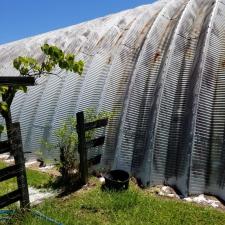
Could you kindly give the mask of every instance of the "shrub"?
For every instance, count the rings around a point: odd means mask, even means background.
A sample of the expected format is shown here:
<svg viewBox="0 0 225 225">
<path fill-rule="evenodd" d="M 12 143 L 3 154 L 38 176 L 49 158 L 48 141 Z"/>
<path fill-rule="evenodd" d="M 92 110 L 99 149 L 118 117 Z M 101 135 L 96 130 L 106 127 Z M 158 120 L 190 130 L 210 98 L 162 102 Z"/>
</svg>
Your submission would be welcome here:
<svg viewBox="0 0 225 225">
<path fill-rule="evenodd" d="M 44 147 L 49 150 L 59 149 L 60 154 L 59 159 L 55 159 L 58 170 L 61 174 L 61 183 L 64 185 L 71 184 L 77 176 L 78 169 L 79 165 L 78 152 L 78 136 L 76 130 L 77 121 L 75 117 L 70 117 L 65 121 L 64 121 L 61 127 L 54 132 L 56 139 L 56 144 L 51 144 L 47 141 L 43 141 Z M 114 114 L 107 112 L 102 112 L 98 113 L 93 109 L 87 109 L 84 114 L 85 116 L 85 123 L 94 121 L 99 119 L 108 118 L 110 119 Z M 95 130 L 91 130 L 85 133 L 87 142 L 88 141 L 94 138 L 95 134 Z"/>
</svg>

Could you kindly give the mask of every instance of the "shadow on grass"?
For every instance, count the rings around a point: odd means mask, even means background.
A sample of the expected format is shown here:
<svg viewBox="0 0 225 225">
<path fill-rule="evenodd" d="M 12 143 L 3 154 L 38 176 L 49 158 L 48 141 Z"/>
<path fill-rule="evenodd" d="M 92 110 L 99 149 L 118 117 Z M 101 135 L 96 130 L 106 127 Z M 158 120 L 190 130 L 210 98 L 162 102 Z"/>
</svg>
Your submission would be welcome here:
<svg viewBox="0 0 225 225">
<path fill-rule="evenodd" d="M 65 179 L 61 176 L 60 176 L 53 179 L 52 179 L 43 187 L 46 188 L 51 188 L 51 189 L 59 191 L 59 193 L 57 196 L 58 198 L 63 197 L 64 197 L 81 189 L 83 186 L 80 180 L 80 177 L 78 176 L 73 177 L 70 179 Z"/>
</svg>

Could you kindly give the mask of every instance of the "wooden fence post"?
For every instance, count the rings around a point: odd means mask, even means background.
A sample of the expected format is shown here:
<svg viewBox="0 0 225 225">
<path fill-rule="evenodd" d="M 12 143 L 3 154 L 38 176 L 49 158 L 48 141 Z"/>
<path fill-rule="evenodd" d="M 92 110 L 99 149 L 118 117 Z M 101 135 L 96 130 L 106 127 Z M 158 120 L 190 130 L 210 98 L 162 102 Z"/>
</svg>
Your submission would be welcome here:
<svg viewBox="0 0 225 225">
<path fill-rule="evenodd" d="M 29 194 L 28 189 L 27 179 L 26 174 L 25 161 L 22 144 L 22 140 L 20 128 L 20 124 L 18 123 L 13 123 L 12 126 L 12 139 L 11 148 L 14 153 L 14 154 L 15 165 L 18 165 L 21 171 L 17 177 L 18 189 L 20 190 L 21 194 L 21 198 L 20 205 L 22 209 L 26 209 L 30 208 Z"/>
<path fill-rule="evenodd" d="M 88 168 L 87 153 L 85 137 L 85 132 L 84 117 L 84 113 L 82 112 L 78 112 L 76 115 L 77 120 L 77 124 L 78 142 L 78 150 L 80 157 L 80 166 L 79 171 L 80 169 L 81 182 L 83 185 L 87 184 L 88 180 Z"/>
<path fill-rule="evenodd" d="M 108 118 L 106 118 L 86 123 L 85 124 L 84 117 L 84 113 L 79 111 L 76 115 L 77 123 L 78 143 L 78 150 L 80 157 L 80 168 L 81 183 L 84 185 L 88 183 L 88 164 L 91 162 L 100 161 L 100 158 L 98 154 L 98 156 L 88 160 L 87 157 L 87 149 L 94 147 L 96 147 L 104 144 L 105 136 L 101 136 L 97 138 L 87 141 L 86 140 L 85 136 L 85 132 L 90 130 L 95 129 L 102 127 L 105 127 L 108 123 Z"/>
</svg>

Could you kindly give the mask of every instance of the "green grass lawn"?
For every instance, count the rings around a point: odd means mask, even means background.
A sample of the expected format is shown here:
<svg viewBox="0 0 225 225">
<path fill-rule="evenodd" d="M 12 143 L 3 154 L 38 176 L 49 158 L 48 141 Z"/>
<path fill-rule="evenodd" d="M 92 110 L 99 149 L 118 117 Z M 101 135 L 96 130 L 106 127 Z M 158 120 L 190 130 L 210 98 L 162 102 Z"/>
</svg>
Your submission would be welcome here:
<svg viewBox="0 0 225 225">
<path fill-rule="evenodd" d="M 102 191 L 99 182 L 96 178 L 92 178 L 90 187 L 81 190 L 63 198 L 52 198 L 47 200 L 38 206 L 31 209 L 36 210 L 66 225 L 74 225 L 78 224 L 83 225 L 94 224 L 137 225 L 141 224 L 168 225 L 225 225 L 225 212 L 220 211 L 209 207 L 204 207 L 189 203 L 177 200 L 164 198 L 156 196 L 144 190 L 138 188 L 135 184 L 131 183 L 129 190 L 124 192 L 110 192 Z M 17 225 L 39 225 L 50 224 L 52 223 L 38 219 L 28 212 L 25 217 L 23 213 L 23 217 L 18 214 L 11 223 Z M 28 182 L 34 186 L 39 186 L 40 182 L 43 184 L 48 181 L 48 177 L 44 174 L 33 171 L 28 171 Z"/>
<path fill-rule="evenodd" d="M 39 188 L 47 185 L 49 182 L 51 178 L 48 174 L 40 172 L 33 170 L 27 170 L 27 173 L 28 185 L 34 187 Z M 17 185 L 16 178 L 13 178 L 6 181 L 0 183 L 0 196 L 5 194 L 9 192 L 17 189 Z M 3 168 L 7 167 L 7 164 L 1 161 L 0 162 L 0 169 Z"/>
</svg>

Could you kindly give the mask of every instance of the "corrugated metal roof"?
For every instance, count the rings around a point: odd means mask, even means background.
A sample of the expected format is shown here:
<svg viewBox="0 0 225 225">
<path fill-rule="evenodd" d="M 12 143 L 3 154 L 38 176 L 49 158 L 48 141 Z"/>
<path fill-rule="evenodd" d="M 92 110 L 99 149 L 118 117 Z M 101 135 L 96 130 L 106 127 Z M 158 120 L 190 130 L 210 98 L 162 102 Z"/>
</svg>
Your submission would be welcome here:
<svg viewBox="0 0 225 225">
<path fill-rule="evenodd" d="M 108 126 L 106 143 L 103 148 L 98 150 L 103 152 L 102 163 L 105 167 L 124 169 L 140 179 L 144 185 L 152 185 L 165 183 L 174 186 L 185 195 L 189 194 L 210 193 L 225 199 L 225 146 L 224 139 L 225 115 L 225 0 L 167 0 L 154 3 L 70 27 L 0 46 L 0 75 L 15 75 L 16 71 L 11 67 L 12 60 L 19 55 L 28 55 L 41 58 L 39 47 L 46 42 L 60 46 L 64 50 L 75 53 L 78 59 L 82 59 L 86 62 L 84 74 L 80 77 L 64 73 L 61 80 L 53 75 L 40 85 L 29 88 L 28 94 L 17 94 L 12 107 L 13 119 L 21 122 L 23 141 L 25 150 L 34 151 L 40 148 L 40 141 L 44 136 L 54 143 L 53 131 L 69 116 L 80 110 L 95 107 L 99 111 L 111 111 L 116 114 Z"/>
</svg>

